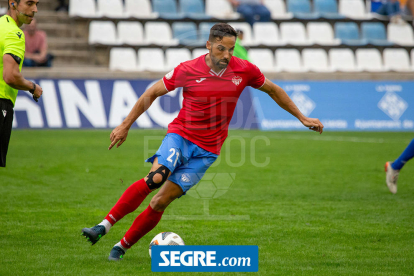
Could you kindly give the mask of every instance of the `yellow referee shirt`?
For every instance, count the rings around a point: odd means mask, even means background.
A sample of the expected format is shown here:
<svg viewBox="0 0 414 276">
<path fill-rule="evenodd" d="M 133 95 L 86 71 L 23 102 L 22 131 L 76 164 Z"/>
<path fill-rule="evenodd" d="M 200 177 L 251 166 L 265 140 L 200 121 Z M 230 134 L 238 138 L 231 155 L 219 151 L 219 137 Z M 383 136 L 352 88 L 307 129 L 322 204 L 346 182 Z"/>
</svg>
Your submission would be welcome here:
<svg viewBox="0 0 414 276">
<path fill-rule="evenodd" d="M 7 85 L 3 78 L 3 56 L 10 53 L 17 56 L 21 58 L 21 62 L 19 66 L 19 69 L 21 72 L 23 63 L 25 51 L 25 37 L 23 32 L 17 25 L 13 18 L 7 15 L 3 15 L 5 16 L 0 17 L 0 78 L 0 98 L 4 99 L 8 99 L 12 101 L 14 106 L 18 91 Z"/>
</svg>

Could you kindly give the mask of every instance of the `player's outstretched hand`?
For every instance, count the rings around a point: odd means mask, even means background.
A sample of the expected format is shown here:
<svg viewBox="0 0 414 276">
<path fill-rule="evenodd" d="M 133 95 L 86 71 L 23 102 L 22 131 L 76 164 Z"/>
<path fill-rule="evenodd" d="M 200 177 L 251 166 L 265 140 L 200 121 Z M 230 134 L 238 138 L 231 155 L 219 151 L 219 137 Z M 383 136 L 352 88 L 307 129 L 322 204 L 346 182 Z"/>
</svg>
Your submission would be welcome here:
<svg viewBox="0 0 414 276">
<path fill-rule="evenodd" d="M 320 119 L 315 118 L 311 118 L 305 117 L 306 118 L 301 121 L 303 125 L 307 127 L 311 130 L 318 132 L 321 134 L 322 134 L 324 126 L 323 125 L 319 120 Z"/>
<path fill-rule="evenodd" d="M 117 144 L 117 148 L 122 145 L 125 141 L 127 137 L 129 129 L 124 127 L 121 125 L 114 129 L 110 135 L 111 144 L 110 145 L 108 149 L 109 150 L 111 150 L 114 145 Z"/>
</svg>

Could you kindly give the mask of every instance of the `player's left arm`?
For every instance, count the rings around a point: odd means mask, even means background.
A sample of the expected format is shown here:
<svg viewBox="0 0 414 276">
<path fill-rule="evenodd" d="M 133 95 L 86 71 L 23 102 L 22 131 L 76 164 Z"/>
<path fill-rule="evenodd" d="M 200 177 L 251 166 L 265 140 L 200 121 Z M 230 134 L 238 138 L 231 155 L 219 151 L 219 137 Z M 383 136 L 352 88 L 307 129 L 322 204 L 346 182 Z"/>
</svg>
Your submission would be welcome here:
<svg viewBox="0 0 414 276">
<path fill-rule="evenodd" d="M 303 115 L 295 104 L 283 89 L 266 78 L 264 85 L 258 90 L 265 92 L 281 107 L 300 120 L 300 122 L 311 130 L 319 132 L 321 134 L 323 131 L 324 125 L 316 118 L 309 118 Z"/>
</svg>

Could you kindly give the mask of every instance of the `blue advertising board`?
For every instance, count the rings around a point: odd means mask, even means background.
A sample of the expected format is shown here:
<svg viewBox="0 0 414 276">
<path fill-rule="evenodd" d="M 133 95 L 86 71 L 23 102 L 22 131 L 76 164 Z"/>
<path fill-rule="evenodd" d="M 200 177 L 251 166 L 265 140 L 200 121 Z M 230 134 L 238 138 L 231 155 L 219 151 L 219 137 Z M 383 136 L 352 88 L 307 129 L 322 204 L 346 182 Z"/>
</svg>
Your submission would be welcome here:
<svg viewBox="0 0 414 276">
<path fill-rule="evenodd" d="M 302 82 L 274 81 L 285 90 L 305 116 L 319 118 L 324 125 L 326 130 L 351 130 L 414 131 L 414 82 L 410 81 L 388 82 L 360 81 L 306 81 Z M 282 130 L 305 129 L 299 121 L 281 108 L 276 108 L 276 104 L 270 99 L 268 95 L 260 91 L 252 89 L 252 101 L 255 108 L 260 130 Z"/>
<path fill-rule="evenodd" d="M 325 130 L 370 130 L 393 131 L 414 131 L 414 81 L 278 81 L 273 81 L 283 88 L 306 116 L 319 118 L 325 126 Z M 39 103 L 35 103 L 28 92 L 20 91 L 16 101 L 13 128 L 113 128 L 119 125 L 128 114 L 137 100 L 155 81 L 151 80 L 53 80 L 41 79 L 36 81 L 42 86 L 44 93 Z M 247 87 L 239 99 L 230 127 L 239 129 L 284 130 L 306 130 L 297 119 L 279 107 L 266 93 Z M 177 116 L 182 104 L 183 93 L 181 87 L 157 99 L 147 111 L 137 121 L 133 128 L 166 128 L 171 121 Z"/>
<path fill-rule="evenodd" d="M 20 91 L 15 104 L 15 119 L 13 123 L 13 128 L 114 128 L 120 124 L 128 114 L 138 99 L 156 80 L 137 80 L 133 81 L 125 80 L 49 80 L 41 79 L 36 81 L 43 89 L 43 94 L 38 103 L 33 101 L 29 92 Z M 155 100 L 151 106 L 137 121 L 133 128 L 167 128 L 168 124 L 177 116 L 182 104 L 183 94 L 182 88 L 178 88 Z M 257 128 L 254 109 L 252 107 L 249 90 L 245 89 L 240 98 L 230 125 L 231 128 Z"/>
</svg>

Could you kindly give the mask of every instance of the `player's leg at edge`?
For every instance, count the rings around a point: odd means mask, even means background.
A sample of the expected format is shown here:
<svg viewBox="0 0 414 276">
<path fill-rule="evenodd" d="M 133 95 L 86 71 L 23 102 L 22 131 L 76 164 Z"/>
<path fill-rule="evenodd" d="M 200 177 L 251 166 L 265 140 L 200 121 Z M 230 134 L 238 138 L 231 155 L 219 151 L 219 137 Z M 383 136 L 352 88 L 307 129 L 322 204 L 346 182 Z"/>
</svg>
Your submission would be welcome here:
<svg viewBox="0 0 414 276">
<path fill-rule="evenodd" d="M 397 183 L 400 170 L 401 170 L 406 163 L 407 162 L 414 157 L 414 138 L 400 156 L 393 162 L 386 162 L 385 166 L 386 178 L 386 183 L 391 193 L 396 194 L 397 192 Z"/>
</svg>

